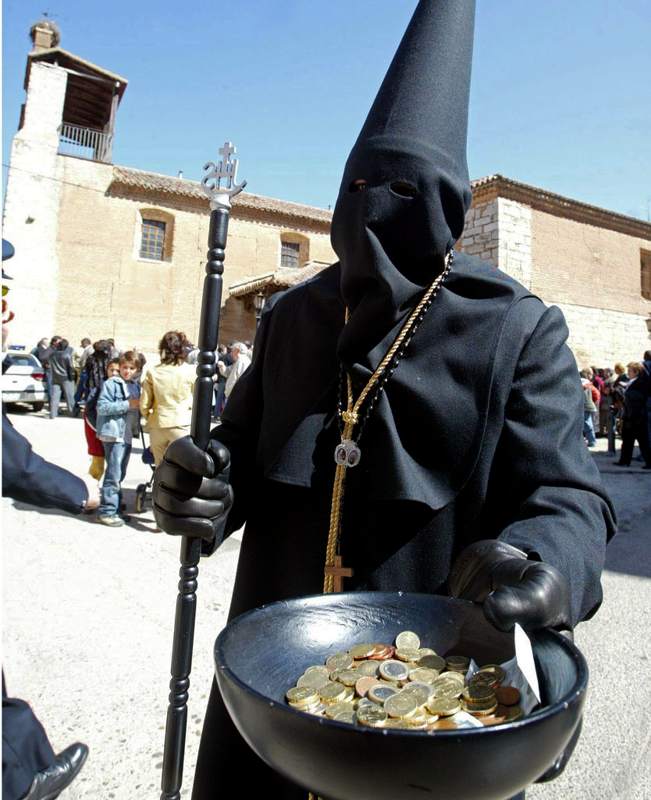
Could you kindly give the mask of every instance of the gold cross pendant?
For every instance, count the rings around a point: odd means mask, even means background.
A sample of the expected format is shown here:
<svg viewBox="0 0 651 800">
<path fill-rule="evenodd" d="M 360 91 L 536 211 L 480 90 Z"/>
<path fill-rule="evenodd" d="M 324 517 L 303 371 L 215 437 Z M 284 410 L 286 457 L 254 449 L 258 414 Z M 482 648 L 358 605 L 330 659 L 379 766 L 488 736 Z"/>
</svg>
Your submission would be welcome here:
<svg viewBox="0 0 651 800">
<path fill-rule="evenodd" d="M 343 578 L 351 578 L 355 572 L 350 568 L 343 567 L 342 562 L 342 556 L 336 555 L 334 566 L 327 566 L 324 571 L 326 576 L 332 575 L 334 579 L 334 592 L 343 592 Z"/>
</svg>

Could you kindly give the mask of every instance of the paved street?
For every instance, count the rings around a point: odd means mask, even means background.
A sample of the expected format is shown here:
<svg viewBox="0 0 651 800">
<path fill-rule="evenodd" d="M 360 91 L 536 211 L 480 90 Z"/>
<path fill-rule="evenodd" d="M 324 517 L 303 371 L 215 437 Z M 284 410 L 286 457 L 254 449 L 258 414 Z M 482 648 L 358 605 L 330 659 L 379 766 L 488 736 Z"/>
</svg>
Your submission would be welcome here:
<svg viewBox="0 0 651 800">
<path fill-rule="evenodd" d="M 178 541 L 155 532 L 151 511 L 134 518 L 130 526 L 111 530 L 87 519 L 42 511 L 3 499 L 4 667 L 10 693 L 30 700 L 57 750 L 78 739 L 90 745 L 90 758 L 79 778 L 63 796 L 68 800 L 141 800 L 158 798 L 178 562 Z M 624 471 L 611 466 L 612 457 L 597 453 L 597 458 L 620 515 L 621 531 L 610 547 L 604 581 L 605 601 L 597 617 L 580 627 L 576 641 L 590 662 L 591 682 L 583 736 L 566 774 L 552 784 L 534 787 L 527 796 L 542 800 L 643 800 L 651 797 L 648 781 L 651 728 L 650 612 L 651 604 L 651 474 L 637 467 Z M 190 702 L 184 797 L 188 797 L 212 670 L 210 649 L 226 617 L 239 544 L 236 536 L 200 566 L 197 622 Z M 11 418 L 43 456 L 82 475 L 88 465 L 81 420 L 62 418 L 52 422 L 43 415 L 17 414 Z M 125 488 L 132 505 L 134 487 L 152 475 L 134 451 Z"/>
</svg>

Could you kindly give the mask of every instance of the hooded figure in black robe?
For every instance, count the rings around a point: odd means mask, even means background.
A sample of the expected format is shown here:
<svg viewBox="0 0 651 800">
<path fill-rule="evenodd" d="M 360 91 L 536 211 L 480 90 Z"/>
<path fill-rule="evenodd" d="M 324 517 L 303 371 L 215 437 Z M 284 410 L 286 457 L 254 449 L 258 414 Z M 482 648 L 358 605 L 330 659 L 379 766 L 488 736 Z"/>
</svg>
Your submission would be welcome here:
<svg viewBox="0 0 651 800">
<path fill-rule="evenodd" d="M 474 13 L 474 0 L 421 0 L 345 167 L 332 225 L 332 242 L 340 261 L 305 283 L 270 298 L 264 309 L 251 365 L 234 390 L 206 455 L 188 437 L 172 443 L 154 481 L 154 511 L 161 529 L 203 538 L 205 555 L 213 551 L 229 533 L 246 523 L 229 617 L 273 601 L 322 592 L 334 469 L 333 452 L 340 439 L 337 409 L 342 367 L 352 378 L 353 396 L 357 397 L 427 288 L 443 270 L 446 256 L 461 235 L 471 197 L 465 153 Z M 492 265 L 460 253 L 369 416 L 362 435 L 360 464 L 348 470 L 340 549 L 344 565 L 355 571 L 345 589 L 445 593 L 483 601 L 487 617 L 504 630 L 513 626 L 570 628 L 599 608 L 606 540 L 614 531 L 613 512 L 581 437 L 583 398 L 563 316 Z M 193 800 L 211 800 L 221 795 L 229 769 L 236 763 L 246 797 L 305 798 L 305 792 L 268 768 L 246 745 L 231 721 L 213 681 L 195 777 Z M 229 455 L 231 492 L 221 474 Z"/>
</svg>

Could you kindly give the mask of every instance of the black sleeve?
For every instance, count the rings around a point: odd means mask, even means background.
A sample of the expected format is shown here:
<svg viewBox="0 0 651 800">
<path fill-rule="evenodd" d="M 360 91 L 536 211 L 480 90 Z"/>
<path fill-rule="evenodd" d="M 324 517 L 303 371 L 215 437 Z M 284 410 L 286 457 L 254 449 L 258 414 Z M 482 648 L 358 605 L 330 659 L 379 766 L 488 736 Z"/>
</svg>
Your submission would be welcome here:
<svg viewBox="0 0 651 800">
<path fill-rule="evenodd" d="M 16 430 L 3 412 L 2 472 L 3 486 L 3 495 L 24 502 L 44 508 L 56 508 L 73 513 L 80 513 L 84 502 L 88 499 L 88 493 L 85 483 L 70 472 L 47 461 L 33 451 L 28 440 Z"/>
<path fill-rule="evenodd" d="M 545 311 L 520 356 L 507 405 L 504 427 L 495 463 L 502 475 L 498 480 L 504 509 L 500 539 L 556 567 L 570 582 L 573 624 L 589 617 L 596 611 L 602 600 L 600 577 L 604 565 L 606 542 L 616 531 L 614 509 L 606 493 L 596 466 L 582 439 L 583 399 L 577 367 L 573 355 L 565 343 L 568 333 L 563 316 L 558 308 L 552 307 Z"/>
</svg>

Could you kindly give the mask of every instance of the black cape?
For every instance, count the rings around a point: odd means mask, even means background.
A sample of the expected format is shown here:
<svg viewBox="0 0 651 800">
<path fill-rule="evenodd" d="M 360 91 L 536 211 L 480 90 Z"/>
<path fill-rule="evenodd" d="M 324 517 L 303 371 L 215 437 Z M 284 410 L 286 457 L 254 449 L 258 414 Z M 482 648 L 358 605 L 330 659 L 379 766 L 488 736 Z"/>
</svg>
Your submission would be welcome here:
<svg viewBox="0 0 651 800">
<path fill-rule="evenodd" d="M 388 386 L 361 439 L 362 463 L 348 471 L 342 543 L 344 564 L 355 569 L 345 588 L 443 593 L 453 559 L 474 540 L 497 537 L 557 567 L 570 582 L 574 623 L 593 614 L 602 600 L 600 581 L 607 538 L 615 532 L 613 511 L 582 438 L 583 397 L 575 361 L 565 342 L 568 331 L 560 310 L 545 305 L 514 280 L 484 262 L 461 254 Z M 265 308 L 251 366 L 237 384 L 214 436 L 230 449 L 235 500 L 226 532 L 246 523 L 229 617 L 271 601 L 321 592 L 338 430 L 335 414 L 338 377 L 336 350 L 345 315 L 339 292 L 339 268 L 335 264 L 313 279 L 271 299 Z M 196 771 L 193 800 L 209 800 L 223 793 L 229 768 L 238 762 L 238 774 L 246 777 L 247 795 L 305 799 L 305 791 L 291 785 L 270 770 L 252 753 L 234 728 L 213 682 Z M 352 367 L 356 396 L 374 364 L 371 360 Z"/>
</svg>

